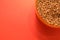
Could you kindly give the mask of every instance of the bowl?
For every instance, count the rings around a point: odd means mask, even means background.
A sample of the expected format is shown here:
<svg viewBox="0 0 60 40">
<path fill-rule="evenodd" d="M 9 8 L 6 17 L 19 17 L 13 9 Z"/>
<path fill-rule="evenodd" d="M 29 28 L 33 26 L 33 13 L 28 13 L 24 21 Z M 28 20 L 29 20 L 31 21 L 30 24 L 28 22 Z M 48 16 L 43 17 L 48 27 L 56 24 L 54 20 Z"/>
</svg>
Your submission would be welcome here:
<svg viewBox="0 0 60 40">
<path fill-rule="evenodd" d="M 56 25 L 52 25 L 47 23 L 38 12 L 37 7 L 37 2 L 38 0 L 35 1 L 35 6 L 36 14 L 37 18 L 45 25 L 52 28 L 60 28 L 60 26 Z"/>
</svg>

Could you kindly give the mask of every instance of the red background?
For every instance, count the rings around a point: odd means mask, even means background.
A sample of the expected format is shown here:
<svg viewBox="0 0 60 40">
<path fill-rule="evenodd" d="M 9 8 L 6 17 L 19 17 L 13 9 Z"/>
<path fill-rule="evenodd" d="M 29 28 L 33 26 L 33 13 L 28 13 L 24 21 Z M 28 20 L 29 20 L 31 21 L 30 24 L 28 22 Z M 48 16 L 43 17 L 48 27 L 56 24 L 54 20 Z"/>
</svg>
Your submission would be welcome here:
<svg viewBox="0 0 60 40">
<path fill-rule="evenodd" d="M 0 40 L 60 40 L 60 29 L 57 29 L 49 28 L 44 25 L 40 22 L 39 21 L 36 17 L 35 12 L 35 5 L 34 7 L 35 0 L 0 0 Z"/>
</svg>

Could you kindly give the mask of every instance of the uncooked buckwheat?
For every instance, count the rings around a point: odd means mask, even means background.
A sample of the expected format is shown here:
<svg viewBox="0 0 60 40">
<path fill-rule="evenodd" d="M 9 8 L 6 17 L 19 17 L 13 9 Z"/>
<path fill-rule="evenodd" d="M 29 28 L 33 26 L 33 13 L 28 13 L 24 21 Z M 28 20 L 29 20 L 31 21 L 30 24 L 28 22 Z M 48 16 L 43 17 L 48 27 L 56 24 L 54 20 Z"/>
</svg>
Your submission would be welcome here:
<svg viewBox="0 0 60 40">
<path fill-rule="evenodd" d="M 52 25 L 56 25 L 60 26 L 60 0 L 37 0 L 37 3 L 36 4 L 38 12 L 43 19 L 48 23 Z"/>
</svg>

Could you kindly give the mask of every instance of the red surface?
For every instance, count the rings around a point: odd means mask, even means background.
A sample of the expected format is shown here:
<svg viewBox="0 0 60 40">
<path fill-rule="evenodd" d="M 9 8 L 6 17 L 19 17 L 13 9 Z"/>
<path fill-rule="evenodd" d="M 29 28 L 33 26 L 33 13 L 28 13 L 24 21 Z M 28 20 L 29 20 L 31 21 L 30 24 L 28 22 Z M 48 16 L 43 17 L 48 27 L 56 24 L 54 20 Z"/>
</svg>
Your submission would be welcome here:
<svg viewBox="0 0 60 40">
<path fill-rule="evenodd" d="M 35 13 L 34 0 L 0 0 L 0 40 L 60 40 L 60 29 L 57 29 L 49 28 L 44 25 L 40 22 L 39 21 L 36 17 Z"/>
</svg>

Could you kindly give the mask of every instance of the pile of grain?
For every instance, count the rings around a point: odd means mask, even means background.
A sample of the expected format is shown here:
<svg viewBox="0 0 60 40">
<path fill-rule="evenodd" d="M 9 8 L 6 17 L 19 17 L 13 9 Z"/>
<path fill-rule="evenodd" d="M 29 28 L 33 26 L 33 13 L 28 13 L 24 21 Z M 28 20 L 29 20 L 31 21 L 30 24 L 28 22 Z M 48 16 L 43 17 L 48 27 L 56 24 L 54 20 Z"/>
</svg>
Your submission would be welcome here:
<svg viewBox="0 0 60 40">
<path fill-rule="evenodd" d="M 40 17 L 41 15 L 43 19 L 48 23 L 52 25 L 56 25 L 60 26 L 60 0 L 37 0 L 36 4 L 38 12 L 40 15 Z"/>
</svg>

